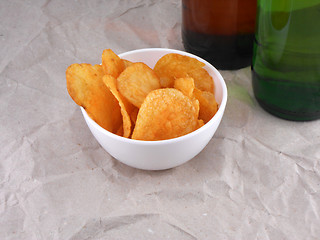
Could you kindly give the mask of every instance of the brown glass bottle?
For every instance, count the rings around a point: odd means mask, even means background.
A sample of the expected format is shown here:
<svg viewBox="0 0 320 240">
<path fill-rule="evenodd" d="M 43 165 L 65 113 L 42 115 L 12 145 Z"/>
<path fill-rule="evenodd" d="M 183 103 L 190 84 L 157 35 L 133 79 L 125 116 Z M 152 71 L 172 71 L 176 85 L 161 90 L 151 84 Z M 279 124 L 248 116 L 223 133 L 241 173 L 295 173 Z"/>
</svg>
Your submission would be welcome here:
<svg viewBox="0 0 320 240">
<path fill-rule="evenodd" d="M 252 58 L 254 33 L 255 29 L 256 5 L 256 0 L 182 0 L 182 37 L 185 50 L 201 57 L 205 59 L 219 69 L 227 69 L 229 70 L 242 68 L 250 65 Z"/>
</svg>

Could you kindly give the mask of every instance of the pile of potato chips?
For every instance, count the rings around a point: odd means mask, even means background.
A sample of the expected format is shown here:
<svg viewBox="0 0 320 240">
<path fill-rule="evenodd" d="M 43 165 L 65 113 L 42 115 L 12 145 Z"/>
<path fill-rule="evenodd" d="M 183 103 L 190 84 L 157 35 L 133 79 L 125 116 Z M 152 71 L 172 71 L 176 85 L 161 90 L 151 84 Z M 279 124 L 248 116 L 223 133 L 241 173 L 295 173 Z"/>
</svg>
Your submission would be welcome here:
<svg viewBox="0 0 320 240">
<path fill-rule="evenodd" d="M 152 141 L 169 139 L 185 135 L 201 127 L 212 118 L 218 109 L 214 94 L 214 81 L 204 68 L 205 64 L 194 58 L 174 53 L 167 54 L 160 58 L 153 69 L 141 62 L 132 62 L 122 59 L 111 50 L 107 49 L 102 52 L 102 65 L 78 64 L 73 64 L 68 67 L 66 74 L 68 92 L 74 101 L 85 109 L 89 116 L 103 128 L 117 135 L 138 140 L 145 140 Z"/>
</svg>

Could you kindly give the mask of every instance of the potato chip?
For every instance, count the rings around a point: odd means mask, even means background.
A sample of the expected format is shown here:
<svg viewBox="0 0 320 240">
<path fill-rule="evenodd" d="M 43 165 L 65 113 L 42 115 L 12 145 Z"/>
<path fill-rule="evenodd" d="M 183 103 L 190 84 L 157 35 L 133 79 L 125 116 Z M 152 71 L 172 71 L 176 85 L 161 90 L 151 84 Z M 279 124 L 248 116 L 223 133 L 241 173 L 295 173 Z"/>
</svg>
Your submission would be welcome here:
<svg viewBox="0 0 320 240">
<path fill-rule="evenodd" d="M 136 63 L 133 63 L 124 70 L 117 79 L 117 86 L 121 94 L 136 107 L 140 107 L 145 98 L 150 91 L 161 88 L 160 84 L 159 79 L 152 69 L 145 64 L 140 62 Z"/>
<path fill-rule="evenodd" d="M 152 141 L 169 139 L 185 135 L 197 129 L 198 127 L 198 114 L 197 107 L 193 101 L 178 90 L 171 88 L 166 88 L 162 89 L 158 89 L 153 91 L 148 94 L 139 111 L 135 127 L 132 135 L 132 139 L 143 140 L 148 140 Z"/>
<path fill-rule="evenodd" d="M 196 88 L 194 90 L 194 95 L 199 102 L 200 106 L 199 114 L 199 118 L 203 120 L 206 123 L 214 116 L 218 109 L 218 105 L 215 99 L 215 97 L 213 93 L 205 91 L 202 91 Z"/>
<path fill-rule="evenodd" d="M 135 124 L 136 122 L 139 109 L 140 108 L 136 108 L 131 112 L 130 116 L 132 123 Z"/>
<path fill-rule="evenodd" d="M 104 74 L 103 70 L 101 65 L 79 64 L 71 64 L 66 71 L 67 89 L 69 94 L 76 103 L 84 108 L 90 117 L 102 127 L 111 132 L 115 133 L 119 128 L 122 123 L 122 119 L 119 105 L 117 101 L 113 95 L 103 83 L 102 78 Z"/>
<path fill-rule="evenodd" d="M 193 93 L 195 86 L 193 78 L 179 78 L 175 80 L 174 84 L 174 88 L 180 90 L 182 93 L 190 98 L 194 97 L 193 96 Z"/>
<path fill-rule="evenodd" d="M 105 84 L 107 86 L 118 101 L 121 109 L 121 113 L 123 118 L 123 137 L 129 138 L 131 133 L 131 121 L 130 116 L 129 114 L 134 110 L 134 106 L 130 103 L 123 97 L 121 95 L 118 91 L 116 86 L 117 80 L 113 77 L 110 75 L 106 75 L 104 76 L 103 77 L 103 81 Z"/>
<path fill-rule="evenodd" d="M 206 91 L 201 91 L 200 89 L 196 88 L 194 82 L 193 78 L 188 77 L 190 78 L 180 78 L 176 79 L 174 84 L 174 88 L 179 90 L 185 95 L 192 99 L 197 99 L 199 102 L 200 106 L 199 115 L 200 119 L 204 119 L 204 122 L 208 122 L 213 116 L 216 113 L 217 109 L 217 105 L 214 94 L 210 92 Z"/>
<path fill-rule="evenodd" d="M 125 59 L 122 59 L 122 60 L 124 64 L 124 68 L 126 68 L 132 64 L 133 62 L 130 61 Z"/>
<path fill-rule="evenodd" d="M 198 128 L 199 128 L 205 125 L 204 121 L 201 119 L 199 119 L 198 122 Z"/>
<path fill-rule="evenodd" d="M 173 53 L 169 54 L 167 54 L 160 58 L 157 62 L 154 68 L 154 70 L 160 79 L 160 83 L 162 87 L 173 87 L 175 78 L 179 78 L 188 77 L 188 76 L 187 72 L 194 69 L 202 68 L 205 64 L 197 60 L 197 59 L 182 55 Z"/>
<path fill-rule="evenodd" d="M 133 62 L 121 58 L 109 49 L 105 49 L 102 54 L 102 65 L 78 64 L 73 64 L 66 70 L 67 86 L 68 92 L 74 101 L 85 109 L 89 116 L 101 126 L 107 130 L 120 136 L 140 140 L 165 140 L 185 135 L 201 127 L 211 119 L 218 109 L 214 94 L 214 83 L 212 78 L 204 68 L 205 64 L 195 58 L 174 53 L 165 55 L 158 61 L 153 69 L 141 62 Z"/>
<path fill-rule="evenodd" d="M 121 125 L 117 131 L 114 133 L 119 136 L 123 136 L 124 135 L 123 124 L 121 124 Z"/>
<path fill-rule="evenodd" d="M 194 79 L 195 87 L 202 91 L 206 91 L 209 92 L 214 93 L 214 83 L 212 78 L 207 71 L 203 68 L 198 68 L 196 69 L 195 69 L 187 71 L 188 76 L 193 78 Z"/>
<path fill-rule="evenodd" d="M 114 77 L 116 79 L 125 68 L 125 65 L 122 59 L 120 59 L 118 55 L 117 55 L 110 49 L 105 49 L 102 54 L 102 64 L 103 70 L 106 75 L 110 75 Z"/>
<path fill-rule="evenodd" d="M 205 91 L 214 92 L 214 83 L 212 78 L 204 68 L 205 64 L 197 60 L 197 59 L 182 55 L 176 54 L 167 54 L 158 60 L 154 68 L 154 70 L 160 79 L 160 83 L 162 87 L 173 87 L 175 79 L 180 78 L 193 77 L 195 84 L 195 86 L 201 90 Z"/>
<path fill-rule="evenodd" d="M 180 78 L 176 79 L 174 84 L 174 88 L 177 89 L 192 100 L 197 109 L 198 112 L 200 107 L 199 104 L 199 103 L 197 99 L 194 95 L 194 92 L 195 86 L 193 78 L 186 77 L 188 78 Z"/>
</svg>

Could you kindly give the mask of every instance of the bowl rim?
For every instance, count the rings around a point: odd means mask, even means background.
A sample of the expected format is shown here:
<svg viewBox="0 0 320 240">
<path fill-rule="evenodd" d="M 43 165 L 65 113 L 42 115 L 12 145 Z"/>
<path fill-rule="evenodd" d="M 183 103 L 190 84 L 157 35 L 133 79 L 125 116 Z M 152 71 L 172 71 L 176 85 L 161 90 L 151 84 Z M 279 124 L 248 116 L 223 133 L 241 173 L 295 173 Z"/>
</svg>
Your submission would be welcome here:
<svg viewBox="0 0 320 240">
<path fill-rule="evenodd" d="M 81 111 L 86 121 L 89 121 L 92 126 L 105 135 L 107 135 L 116 140 L 128 143 L 142 145 L 157 145 L 162 144 L 160 145 L 170 144 L 191 138 L 196 135 L 200 132 L 204 131 L 210 127 L 219 117 L 223 115 L 226 106 L 228 95 L 227 91 L 227 87 L 224 79 L 218 70 L 211 64 L 205 60 L 193 54 L 179 50 L 167 48 L 143 48 L 125 52 L 117 55 L 122 58 L 125 55 L 140 52 L 152 52 L 157 51 L 161 52 L 165 50 L 172 53 L 176 53 L 186 55 L 195 58 L 200 61 L 204 63 L 213 70 L 216 75 L 221 83 L 222 89 L 222 99 L 217 112 L 208 122 L 201 127 L 196 130 L 189 133 L 185 135 L 170 139 L 149 141 L 150 140 L 139 140 L 127 138 L 117 135 L 103 128 L 94 121 L 88 114 L 84 108 L 80 106 Z"/>
</svg>

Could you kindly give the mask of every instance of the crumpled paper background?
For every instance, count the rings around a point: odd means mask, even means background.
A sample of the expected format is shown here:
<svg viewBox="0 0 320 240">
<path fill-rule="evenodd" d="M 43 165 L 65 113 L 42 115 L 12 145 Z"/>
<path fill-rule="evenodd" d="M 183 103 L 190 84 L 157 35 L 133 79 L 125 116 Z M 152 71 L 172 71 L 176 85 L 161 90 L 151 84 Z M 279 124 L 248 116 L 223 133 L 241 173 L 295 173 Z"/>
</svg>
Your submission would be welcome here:
<svg viewBox="0 0 320 240">
<path fill-rule="evenodd" d="M 271 239 L 310 240 L 320 239 L 320 121 L 300 123 L 285 121 L 272 116 L 260 108 L 252 94 L 250 68 L 233 71 L 222 71 L 228 87 L 229 97 L 225 115 L 217 132 L 204 150 L 191 161 L 179 167 L 164 171 L 144 171 L 131 168 L 115 160 L 99 146 L 87 127 L 79 109 L 66 92 L 65 71 L 70 64 L 85 62 L 94 64 L 99 63 L 103 48 L 110 48 L 119 53 L 144 47 L 162 47 L 183 49 L 180 32 L 181 26 L 181 1 L 150 0 L 70 1 L 12 0 L 0 2 L 0 212 L 0 239 L 225 239 Z"/>
</svg>

